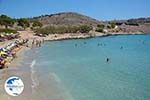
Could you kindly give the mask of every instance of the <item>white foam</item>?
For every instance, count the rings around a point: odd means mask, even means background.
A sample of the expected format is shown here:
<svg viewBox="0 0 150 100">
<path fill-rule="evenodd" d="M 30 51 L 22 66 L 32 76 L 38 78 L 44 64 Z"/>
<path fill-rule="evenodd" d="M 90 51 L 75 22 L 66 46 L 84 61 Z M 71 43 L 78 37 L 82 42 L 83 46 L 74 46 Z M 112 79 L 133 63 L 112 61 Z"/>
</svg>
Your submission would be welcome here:
<svg viewBox="0 0 150 100">
<path fill-rule="evenodd" d="M 60 83 L 61 81 L 59 77 L 54 73 L 51 73 L 51 75 L 54 79 L 56 82 Z"/>
<path fill-rule="evenodd" d="M 31 74 L 32 88 L 32 93 L 33 93 L 35 89 L 38 85 L 38 83 L 39 83 L 37 78 L 35 74 L 36 72 L 34 67 L 36 63 L 36 60 L 33 60 L 30 66 L 31 70 Z"/>
</svg>

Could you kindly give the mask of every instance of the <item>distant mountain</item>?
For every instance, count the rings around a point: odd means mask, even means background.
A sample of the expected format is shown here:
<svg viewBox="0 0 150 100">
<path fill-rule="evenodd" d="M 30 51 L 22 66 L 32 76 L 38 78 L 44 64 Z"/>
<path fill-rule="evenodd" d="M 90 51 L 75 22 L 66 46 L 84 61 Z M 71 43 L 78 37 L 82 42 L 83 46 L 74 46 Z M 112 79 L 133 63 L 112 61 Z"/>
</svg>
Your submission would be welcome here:
<svg viewBox="0 0 150 100">
<path fill-rule="evenodd" d="M 131 32 L 136 32 L 134 33 L 139 32 L 146 33 L 150 33 L 150 17 L 148 18 L 139 18 L 124 20 L 116 20 L 111 22 L 114 22 L 118 25 L 121 30 L 128 33 Z"/>
<path fill-rule="evenodd" d="M 139 23 L 143 24 L 144 23 L 150 23 L 150 18 L 138 18 L 136 19 L 130 19 L 126 21 L 131 23 L 133 23 L 131 22 L 137 23 L 141 24 Z"/>
<path fill-rule="evenodd" d="M 48 25 L 83 25 L 83 24 L 95 26 L 96 25 L 101 22 L 93 18 L 77 13 L 73 12 L 62 12 L 64 13 L 59 13 L 47 15 L 44 15 L 32 18 L 35 20 L 39 20 L 42 24 L 47 26 Z"/>
<path fill-rule="evenodd" d="M 122 23 L 129 25 L 135 25 L 148 24 L 146 23 L 150 24 L 150 17 L 146 18 L 136 18 L 125 20 L 113 20 L 113 22 L 116 22 L 118 24 L 124 24 Z M 111 22 L 110 20 L 109 22 Z"/>
</svg>

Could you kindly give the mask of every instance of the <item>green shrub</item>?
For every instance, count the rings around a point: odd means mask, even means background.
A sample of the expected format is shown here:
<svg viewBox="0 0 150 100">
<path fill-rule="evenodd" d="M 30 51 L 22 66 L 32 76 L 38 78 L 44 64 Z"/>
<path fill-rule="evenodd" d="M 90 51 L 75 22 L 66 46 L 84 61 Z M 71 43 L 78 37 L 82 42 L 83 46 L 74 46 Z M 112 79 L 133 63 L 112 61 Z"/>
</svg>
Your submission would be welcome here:
<svg viewBox="0 0 150 100">
<path fill-rule="evenodd" d="M 42 23 L 41 23 L 38 21 L 33 21 L 32 27 L 42 27 L 43 26 Z"/>
<path fill-rule="evenodd" d="M 80 27 L 79 25 L 79 32 L 84 33 L 88 33 L 91 29 L 92 31 L 92 27 L 90 26 L 85 25 L 81 25 Z"/>
<path fill-rule="evenodd" d="M 0 25 L 4 25 L 7 29 L 9 25 L 10 26 L 14 26 L 13 25 L 15 21 L 15 20 L 11 18 L 6 15 L 0 15 Z"/>
<path fill-rule="evenodd" d="M 17 31 L 12 29 L 0 29 L 0 33 L 17 33 Z"/>
<path fill-rule="evenodd" d="M 102 28 L 102 30 L 105 26 L 106 25 L 100 24 L 97 25 L 98 28 Z"/>
<path fill-rule="evenodd" d="M 79 32 L 84 33 L 88 33 L 91 29 L 92 31 L 92 27 L 90 26 L 85 25 L 81 25 L 79 26 L 50 26 L 43 28 L 37 29 L 35 32 L 39 34 L 51 34 L 58 33 L 56 34 L 69 33 L 75 33 Z"/>
<path fill-rule="evenodd" d="M 104 28 L 98 28 L 97 27 L 96 32 L 104 32 L 103 29 Z"/>
<path fill-rule="evenodd" d="M 111 29 L 111 25 L 107 25 L 107 28 L 110 29 Z"/>
<path fill-rule="evenodd" d="M 110 24 L 111 28 L 115 28 L 116 24 L 115 22 L 110 22 Z"/>
<path fill-rule="evenodd" d="M 17 20 L 19 26 L 22 26 L 24 29 L 30 26 L 30 23 L 28 19 L 24 18 L 21 18 Z"/>
</svg>

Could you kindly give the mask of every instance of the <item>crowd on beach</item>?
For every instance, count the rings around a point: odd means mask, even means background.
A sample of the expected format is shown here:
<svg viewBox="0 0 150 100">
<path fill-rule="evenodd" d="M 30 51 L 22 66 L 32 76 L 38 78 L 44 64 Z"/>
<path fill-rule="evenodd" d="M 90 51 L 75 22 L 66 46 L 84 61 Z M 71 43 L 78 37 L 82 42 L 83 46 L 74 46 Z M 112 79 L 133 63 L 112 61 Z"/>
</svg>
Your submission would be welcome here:
<svg viewBox="0 0 150 100">
<path fill-rule="evenodd" d="M 22 45 L 26 43 L 28 41 L 22 40 L 16 40 L 15 42 L 11 43 L 6 46 L 2 48 L 0 48 L 0 69 L 5 68 L 3 67 L 7 67 L 8 64 L 15 58 L 16 58 L 16 52 L 20 50 Z"/>
<path fill-rule="evenodd" d="M 6 41 L 9 40 L 14 39 L 19 37 L 19 34 L 17 33 L 18 34 L 10 33 L 5 34 L 7 33 L 0 33 L 0 42 Z"/>
<path fill-rule="evenodd" d="M 31 48 L 36 47 L 40 47 L 41 45 L 44 41 L 45 40 L 34 39 L 28 40 L 30 39 L 18 39 L 16 40 L 12 43 L 11 43 L 6 46 L 2 48 L 0 48 L 0 69 L 5 68 L 7 68 L 9 63 L 11 63 L 12 60 L 17 57 L 16 54 L 23 46 Z"/>
<path fill-rule="evenodd" d="M 42 43 L 44 43 L 44 39 L 37 39 L 35 38 L 31 40 L 31 45 L 32 49 L 34 47 L 41 47 Z"/>
</svg>

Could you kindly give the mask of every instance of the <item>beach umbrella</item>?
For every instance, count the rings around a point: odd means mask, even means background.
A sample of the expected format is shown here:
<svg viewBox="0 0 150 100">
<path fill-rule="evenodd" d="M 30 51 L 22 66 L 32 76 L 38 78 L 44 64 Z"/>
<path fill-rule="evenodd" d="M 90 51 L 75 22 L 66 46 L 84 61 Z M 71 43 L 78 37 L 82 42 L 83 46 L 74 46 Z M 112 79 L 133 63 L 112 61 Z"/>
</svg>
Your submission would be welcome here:
<svg viewBox="0 0 150 100">
<path fill-rule="evenodd" d="M 11 44 L 6 47 L 7 50 L 10 50 L 15 46 L 17 45 L 14 43 Z"/>
<path fill-rule="evenodd" d="M 11 46 L 7 46 L 6 48 L 7 50 L 11 50 L 12 47 Z"/>
<path fill-rule="evenodd" d="M 2 52 L 1 50 L 0 55 L 6 55 L 7 53 L 3 51 Z"/>
<path fill-rule="evenodd" d="M 1 50 L 6 52 L 8 50 L 4 48 L 1 48 L 3 49 Z"/>
<path fill-rule="evenodd" d="M 0 34 L 1 37 L 4 37 L 4 34 Z"/>
</svg>

